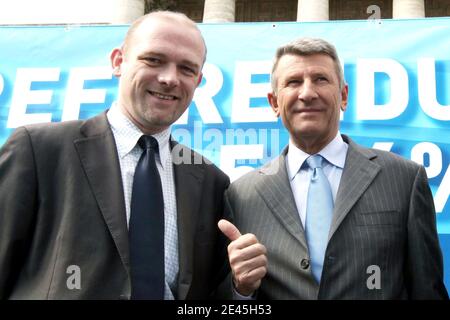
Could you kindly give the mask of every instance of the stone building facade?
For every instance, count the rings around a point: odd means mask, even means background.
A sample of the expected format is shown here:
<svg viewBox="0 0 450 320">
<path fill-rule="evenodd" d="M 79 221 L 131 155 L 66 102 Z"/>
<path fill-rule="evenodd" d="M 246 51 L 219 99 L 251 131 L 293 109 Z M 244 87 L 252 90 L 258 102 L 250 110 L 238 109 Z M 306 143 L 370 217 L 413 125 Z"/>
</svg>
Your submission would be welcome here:
<svg viewBox="0 0 450 320">
<path fill-rule="evenodd" d="M 0 5 L 0 25 L 47 24 L 128 24 L 145 13 L 157 9 L 166 9 L 184 12 L 195 21 L 211 23 L 222 22 L 293 21 L 311 21 L 359 19 L 378 18 L 384 19 L 436 17 L 450 16 L 450 0 L 76 0 L 1 0 Z"/>
</svg>

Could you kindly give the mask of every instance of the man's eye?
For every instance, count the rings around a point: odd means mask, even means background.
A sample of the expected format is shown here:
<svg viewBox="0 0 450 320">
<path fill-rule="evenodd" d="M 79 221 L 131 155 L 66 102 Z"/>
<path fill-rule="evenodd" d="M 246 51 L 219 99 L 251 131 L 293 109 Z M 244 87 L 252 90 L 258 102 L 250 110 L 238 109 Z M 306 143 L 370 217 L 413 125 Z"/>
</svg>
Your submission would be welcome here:
<svg viewBox="0 0 450 320">
<path fill-rule="evenodd" d="M 293 80 L 288 80 L 287 83 L 288 86 L 294 86 L 300 84 L 300 81 L 295 79 L 291 79 Z"/>
<path fill-rule="evenodd" d="M 196 73 L 196 71 L 192 68 L 188 66 L 181 66 L 181 71 L 182 69 L 183 73 L 191 75 L 195 75 Z"/>
<path fill-rule="evenodd" d="M 326 77 L 320 76 L 322 77 L 318 77 L 317 80 L 317 81 L 322 82 L 328 82 L 328 79 Z"/>
<path fill-rule="evenodd" d="M 144 59 L 148 62 L 152 64 L 160 64 L 161 62 L 162 61 L 158 58 L 152 57 L 147 57 L 149 58 Z"/>
</svg>

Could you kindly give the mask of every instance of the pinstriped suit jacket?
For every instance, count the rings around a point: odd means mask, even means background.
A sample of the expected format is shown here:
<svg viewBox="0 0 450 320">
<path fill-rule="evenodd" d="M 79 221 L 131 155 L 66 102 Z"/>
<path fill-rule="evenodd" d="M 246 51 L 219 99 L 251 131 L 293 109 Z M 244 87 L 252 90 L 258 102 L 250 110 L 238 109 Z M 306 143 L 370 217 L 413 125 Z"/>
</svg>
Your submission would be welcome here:
<svg viewBox="0 0 450 320">
<path fill-rule="evenodd" d="M 254 233 L 262 244 L 266 246 L 268 254 L 268 272 L 259 289 L 259 297 L 271 299 L 449 299 L 443 281 L 443 263 L 437 235 L 434 205 L 424 168 L 391 153 L 360 147 L 343 135 L 349 146 L 345 166 L 337 195 L 320 287 L 312 277 L 306 240 L 289 183 L 285 163 L 286 150 L 276 159 L 263 167 L 244 176 L 233 183 L 226 193 L 226 208 L 232 216 L 237 227 L 244 233 Z M 380 289 L 366 285 L 372 283 L 374 273 L 369 267 L 374 265 L 380 267 Z"/>
</svg>

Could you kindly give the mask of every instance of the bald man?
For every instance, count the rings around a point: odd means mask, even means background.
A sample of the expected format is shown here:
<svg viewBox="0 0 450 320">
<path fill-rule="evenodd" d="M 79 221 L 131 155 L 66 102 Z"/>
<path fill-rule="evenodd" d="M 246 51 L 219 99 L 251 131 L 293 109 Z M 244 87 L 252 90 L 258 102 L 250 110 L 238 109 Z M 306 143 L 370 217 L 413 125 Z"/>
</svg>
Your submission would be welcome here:
<svg viewBox="0 0 450 320">
<path fill-rule="evenodd" d="M 155 12 L 142 17 L 132 24 L 121 47 L 111 51 L 112 72 L 119 80 L 118 99 L 106 112 L 85 121 L 31 125 L 18 128 L 12 135 L 0 151 L 0 299 L 206 299 L 216 296 L 216 289 L 229 271 L 225 239 L 216 225 L 223 216 L 223 194 L 229 183 L 228 176 L 191 150 L 171 140 L 170 127 L 187 109 L 201 80 L 206 51 L 204 40 L 195 23 L 182 14 L 170 12 Z M 163 246 L 163 254 L 149 258 L 163 264 L 161 287 L 140 289 L 152 267 L 140 266 L 141 273 L 135 271 L 140 259 L 132 260 L 130 225 L 137 229 L 141 222 L 133 222 L 133 207 L 138 189 L 133 187 L 135 172 L 145 151 L 140 143 L 144 135 L 156 144 L 153 161 L 157 168 L 163 204 L 163 228 L 159 241 Z M 155 296 L 153 290 L 161 294 Z"/>
</svg>

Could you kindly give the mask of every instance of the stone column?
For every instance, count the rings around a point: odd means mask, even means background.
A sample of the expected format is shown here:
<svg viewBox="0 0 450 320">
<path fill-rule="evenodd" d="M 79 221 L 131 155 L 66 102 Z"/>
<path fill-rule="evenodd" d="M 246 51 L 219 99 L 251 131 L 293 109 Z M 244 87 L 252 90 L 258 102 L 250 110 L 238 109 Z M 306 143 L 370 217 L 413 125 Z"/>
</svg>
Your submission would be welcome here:
<svg viewBox="0 0 450 320">
<path fill-rule="evenodd" d="M 235 0 L 205 0 L 204 9 L 203 22 L 210 23 L 233 22 L 235 21 Z"/>
<path fill-rule="evenodd" d="M 329 0 L 298 0 L 297 21 L 320 21 L 329 20 Z"/>
<path fill-rule="evenodd" d="M 393 0 L 393 19 L 416 18 L 425 18 L 425 5 L 424 0 Z"/>
<path fill-rule="evenodd" d="M 113 7 L 113 13 L 111 19 L 111 24 L 129 24 L 144 14 L 145 8 L 145 0 L 112 0 L 110 5 L 114 6 Z"/>
</svg>

